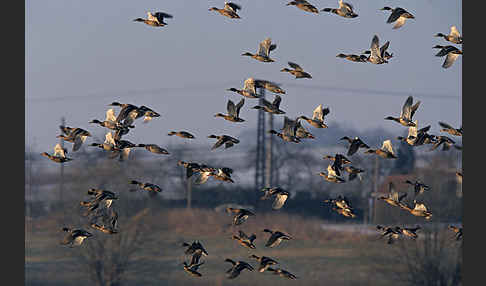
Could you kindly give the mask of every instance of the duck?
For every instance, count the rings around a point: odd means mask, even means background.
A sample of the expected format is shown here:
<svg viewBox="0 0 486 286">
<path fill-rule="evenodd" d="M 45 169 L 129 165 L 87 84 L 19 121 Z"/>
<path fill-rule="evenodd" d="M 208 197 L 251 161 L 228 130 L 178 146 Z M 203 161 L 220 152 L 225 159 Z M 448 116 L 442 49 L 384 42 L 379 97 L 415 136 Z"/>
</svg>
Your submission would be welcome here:
<svg viewBox="0 0 486 286">
<path fill-rule="evenodd" d="M 91 233 L 83 229 L 76 229 L 65 227 L 61 229 L 66 232 L 67 232 L 67 234 L 64 238 L 60 243 L 60 244 L 64 245 L 68 245 L 72 248 L 74 245 L 78 246 L 82 244 L 85 239 L 93 236 Z"/>
<path fill-rule="evenodd" d="M 268 80 L 256 79 L 255 82 L 255 87 L 259 88 L 263 88 L 273 93 L 282 94 L 286 94 L 285 90 L 284 90 L 277 84 Z"/>
<path fill-rule="evenodd" d="M 339 16 L 346 18 L 354 18 L 358 17 L 358 13 L 357 15 L 353 10 L 353 6 L 349 3 L 345 2 L 342 1 L 344 0 L 338 0 L 339 7 L 337 8 L 325 8 L 321 10 L 321 11 L 333 13 Z"/>
<path fill-rule="evenodd" d="M 300 9 L 304 11 L 318 14 L 319 12 L 319 10 L 314 6 L 307 1 L 305 0 L 295 0 L 290 2 L 285 6 L 295 6 Z"/>
<path fill-rule="evenodd" d="M 443 128 L 439 130 L 442 132 L 445 132 L 452 135 L 457 136 L 462 136 L 463 132 L 462 124 L 459 129 L 457 129 L 448 124 L 444 122 L 440 122 L 439 120 L 439 125 Z"/>
<path fill-rule="evenodd" d="M 324 122 L 326 114 L 327 116 L 330 112 L 330 111 L 329 107 L 323 108 L 323 104 L 320 104 L 314 109 L 312 118 L 309 118 L 304 115 L 299 116 L 298 119 L 300 119 L 304 120 L 310 124 L 312 126 L 316 128 L 328 128 L 328 127 Z"/>
<path fill-rule="evenodd" d="M 421 228 L 418 224 L 416 227 L 412 228 L 405 228 L 397 227 L 396 229 L 402 233 L 404 235 L 411 238 L 411 239 L 415 239 L 419 236 L 416 233 L 417 231 L 421 229 Z"/>
<path fill-rule="evenodd" d="M 337 176 L 341 176 L 341 171 L 344 170 L 343 164 L 344 166 L 344 160 L 347 160 L 344 156 L 340 154 L 336 154 L 333 158 L 333 164 L 331 165 L 332 169 L 336 174 Z"/>
<path fill-rule="evenodd" d="M 289 192 L 280 187 L 266 187 L 261 190 L 265 193 L 264 194 L 260 199 L 261 200 L 265 200 L 274 197 L 274 200 L 272 204 L 272 209 L 274 210 L 278 210 L 282 208 L 288 198 L 290 194 Z"/>
<path fill-rule="evenodd" d="M 371 45 L 370 48 L 370 54 L 366 59 L 367 62 L 374 64 L 381 64 L 388 63 L 388 61 L 383 57 L 382 52 L 380 49 L 379 43 L 379 39 L 377 35 L 374 35 L 372 39 Z"/>
<path fill-rule="evenodd" d="M 262 110 L 264 111 L 273 114 L 285 114 L 286 112 L 280 109 L 281 97 L 277 94 L 276 94 L 274 99 L 272 103 L 264 98 L 260 98 L 260 104 L 262 105 L 257 105 L 252 108 L 254 109 Z"/>
<path fill-rule="evenodd" d="M 288 62 L 288 65 L 293 69 L 284 68 L 279 71 L 283 72 L 287 72 L 295 76 L 295 79 L 306 78 L 312 78 L 312 76 L 308 73 L 303 70 L 301 66 L 297 64 L 292 62 Z"/>
<path fill-rule="evenodd" d="M 375 154 L 383 158 L 388 159 L 396 159 L 398 158 L 395 154 L 392 147 L 391 140 L 385 140 L 383 143 L 382 147 L 379 149 L 369 149 L 363 153 L 368 154 Z"/>
<path fill-rule="evenodd" d="M 175 135 L 181 138 L 190 139 L 195 139 L 195 136 L 190 133 L 186 131 L 170 131 L 168 134 L 168 136 L 172 136 Z"/>
<path fill-rule="evenodd" d="M 287 142 L 300 143 L 301 141 L 296 135 L 295 133 L 296 121 L 289 119 L 286 115 L 284 118 L 284 126 L 282 129 L 282 133 L 281 133 L 274 130 L 267 131 L 271 134 L 275 134 L 283 140 Z"/>
<path fill-rule="evenodd" d="M 362 174 L 365 170 L 358 168 L 355 167 L 350 165 L 351 166 L 346 166 L 345 165 L 344 170 L 349 173 L 348 180 L 349 181 L 351 181 L 354 180 L 357 176 L 361 182 L 362 180 L 361 172 Z"/>
<path fill-rule="evenodd" d="M 455 141 L 450 138 L 446 136 L 437 136 L 435 137 L 436 141 L 435 140 L 434 145 L 428 150 L 431 151 L 432 151 L 436 149 L 440 146 L 442 145 L 443 146 L 442 151 L 447 151 L 449 150 L 451 146 L 455 146 Z"/>
<path fill-rule="evenodd" d="M 352 208 L 348 199 L 345 197 L 341 195 L 337 195 L 339 196 L 335 199 L 327 199 L 322 202 L 326 203 L 330 203 L 332 205 L 342 209 L 348 209 L 352 210 Z"/>
<path fill-rule="evenodd" d="M 102 143 L 92 143 L 88 146 L 98 147 L 103 150 L 108 152 L 112 152 L 110 154 L 110 158 L 113 158 L 119 155 L 122 150 L 117 147 L 118 145 L 113 136 L 112 132 L 107 132 L 105 136 L 105 141 Z"/>
<path fill-rule="evenodd" d="M 238 144 L 240 141 L 237 139 L 231 136 L 227 135 L 209 135 L 208 138 L 212 138 L 217 139 L 219 140 L 212 146 L 211 150 L 213 150 L 223 145 L 224 143 L 226 149 L 234 146 L 234 144 Z"/>
<path fill-rule="evenodd" d="M 278 264 L 279 263 L 275 260 L 269 257 L 263 256 L 258 256 L 253 254 L 248 258 L 252 258 L 258 261 L 260 264 L 257 271 L 261 273 L 268 269 L 269 266 Z"/>
<path fill-rule="evenodd" d="M 146 123 L 150 121 L 154 118 L 160 117 L 161 115 L 157 112 L 146 106 L 143 105 L 138 108 L 138 113 L 141 115 L 138 117 L 144 116 L 143 123 Z"/>
<path fill-rule="evenodd" d="M 343 58 L 350 61 L 357 62 L 361 62 L 363 63 L 367 62 L 367 56 L 363 55 L 349 54 L 340 53 L 335 57 Z"/>
<path fill-rule="evenodd" d="M 414 190 L 415 196 L 420 195 L 418 194 L 423 194 L 423 192 L 430 189 L 431 188 L 427 185 L 417 180 L 418 181 L 413 182 L 409 180 L 406 180 L 405 183 L 409 184 L 413 186 L 414 186 Z"/>
<path fill-rule="evenodd" d="M 418 122 L 419 121 L 415 120 L 413 122 L 414 126 L 409 126 L 408 130 L 408 134 L 407 137 L 398 136 L 397 139 L 411 146 L 419 146 L 418 141 L 419 137 L 417 128 L 418 126 Z M 425 133 L 430 129 L 430 125 L 425 128 L 421 128 L 421 133 Z M 419 142 L 422 143 L 423 145 L 423 142 Z"/>
<path fill-rule="evenodd" d="M 106 190 L 100 189 L 90 188 L 87 193 L 88 195 L 92 196 L 92 200 L 87 204 L 90 205 L 93 203 L 98 203 L 102 201 L 103 201 L 106 208 L 110 208 L 112 204 L 113 200 L 117 200 L 118 196 L 113 192 Z M 86 202 L 80 204 L 86 206 Z"/>
<path fill-rule="evenodd" d="M 239 235 L 234 235 L 233 234 L 232 239 L 237 241 L 238 243 L 247 248 L 251 249 L 255 249 L 256 247 L 253 243 L 253 242 L 256 238 L 256 234 L 252 234 L 251 236 L 247 236 L 243 231 L 239 230 Z"/>
<path fill-rule="evenodd" d="M 232 180 L 231 175 L 233 171 L 233 169 L 225 167 L 221 168 L 217 168 L 205 167 L 200 169 L 200 175 L 196 181 L 194 182 L 197 184 L 202 184 L 206 182 L 209 177 L 212 177 L 217 180 L 232 183 L 234 183 L 233 178 Z"/>
<path fill-rule="evenodd" d="M 393 227 L 395 228 L 389 227 L 384 227 L 380 225 L 377 225 L 377 230 L 381 231 L 381 237 L 389 236 L 388 237 L 387 245 L 388 244 L 393 244 L 394 240 L 395 240 L 399 239 L 402 234 L 402 233 L 399 228 L 400 227 Z"/>
<path fill-rule="evenodd" d="M 327 175 L 325 172 L 320 172 L 319 175 L 321 176 L 327 181 L 335 183 L 342 183 L 346 182 L 345 180 L 339 177 L 338 177 L 336 173 L 332 167 L 332 165 L 328 165 L 327 171 Z"/>
<path fill-rule="evenodd" d="M 115 122 L 121 124 L 125 126 L 130 126 L 133 124 L 134 120 L 144 115 L 139 111 L 139 107 L 135 105 L 128 103 L 122 103 L 115 101 L 108 105 L 111 106 L 116 106 L 121 107 L 121 108 L 115 120 Z"/>
<path fill-rule="evenodd" d="M 224 7 L 221 9 L 214 7 L 209 8 L 209 11 L 216 11 L 222 15 L 229 18 L 234 19 L 240 19 L 240 17 L 237 13 L 238 10 L 241 10 L 241 6 L 235 3 L 231 2 L 225 2 Z"/>
<path fill-rule="evenodd" d="M 240 208 L 241 209 L 228 207 L 226 209 L 227 214 L 228 213 L 234 214 L 233 219 L 233 225 L 240 225 L 246 221 L 250 216 L 254 216 L 255 214 L 252 212 L 246 209 Z"/>
<path fill-rule="evenodd" d="M 149 151 L 150 152 L 157 154 L 165 155 L 169 155 L 170 154 L 166 149 L 162 148 L 159 146 L 155 144 L 138 144 L 137 147 L 142 147 Z"/>
<path fill-rule="evenodd" d="M 191 176 L 199 171 L 201 167 L 201 164 L 194 162 L 187 162 L 180 160 L 179 160 L 177 164 L 186 168 L 186 177 L 187 179 L 191 177 Z"/>
<path fill-rule="evenodd" d="M 72 158 L 69 158 L 65 155 L 68 153 L 67 149 L 61 146 L 59 143 L 55 145 L 54 149 L 54 153 L 51 155 L 46 152 L 41 153 L 41 155 L 46 157 L 51 160 L 57 163 L 64 163 L 73 160 Z"/>
<path fill-rule="evenodd" d="M 203 264 L 205 263 L 203 262 L 195 264 L 191 264 L 189 266 L 185 261 L 181 264 L 183 264 L 183 267 L 186 272 L 187 273 L 192 276 L 197 277 L 201 277 L 202 275 L 199 271 L 198 273 L 198 268 Z"/>
<path fill-rule="evenodd" d="M 407 19 L 415 19 L 415 18 L 411 13 L 400 7 L 392 8 L 386 6 L 387 7 L 385 7 L 379 10 L 386 11 L 391 11 L 391 14 L 387 20 L 386 23 L 390 24 L 391 23 L 395 22 L 395 24 L 392 29 L 397 29 L 403 26 L 405 23 Z"/>
<path fill-rule="evenodd" d="M 413 96 L 408 96 L 403 106 L 399 117 L 397 118 L 390 116 L 386 117 L 385 120 L 392 120 L 399 123 L 403 126 L 407 127 L 412 126 L 416 127 L 416 123 L 412 120 L 414 115 L 416 111 L 420 105 L 421 101 L 417 101 L 414 105 L 413 102 Z"/>
<path fill-rule="evenodd" d="M 229 279 L 233 279 L 239 276 L 242 270 L 246 269 L 250 271 L 253 271 L 254 269 L 251 265 L 246 262 L 242 261 L 240 261 L 236 262 L 231 259 L 227 258 L 226 257 L 225 262 L 228 262 L 232 264 L 232 267 L 225 272 L 228 274 L 227 278 Z"/>
<path fill-rule="evenodd" d="M 130 182 L 128 183 L 136 185 L 141 189 L 149 192 L 158 193 L 162 192 L 162 189 L 158 186 L 154 184 L 150 183 L 144 183 L 134 180 L 130 180 Z M 132 189 L 129 191 L 137 191 Z"/>
<path fill-rule="evenodd" d="M 353 139 L 347 136 L 343 136 L 345 137 L 340 138 L 340 140 L 344 140 L 348 141 L 350 145 L 349 145 L 348 149 L 347 156 L 350 156 L 354 154 L 358 151 L 359 148 L 364 148 L 368 149 L 371 148 L 358 137 L 357 136 L 354 138 Z"/>
<path fill-rule="evenodd" d="M 281 277 L 289 279 L 297 279 L 297 277 L 293 274 L 285 270 L 280 268 L 274 269 L 270 267 L 268 267 L 267 270 L 271 272 L 273 272 L 273 274 L 278 275 Z"/>
<path fill-rule="evenodd" d="M 116 122 L 116 118 L 114 109 L 111 108 L 106 111 L 106 117 L 104 121 L 99 121 L 101 120 L 95 119 L 92 120 L 88 123 L 93 123 L 112 130 L 123 130 L 124 135 L 128 133 L 129 129 L 129 128 L 133 128 L 136 127 L 132 125 L 126 126 L 118 122 Z"/>
<path fill-rule="evenodd" d="M 254 54 L 247 52 L 243 53 L 242 56 L 248 56 L 261 62 L 274 62 L 274 60 L 270 58 L 270 52 L 276 49 L 277 45 L 276 44 L 272 44 L 272 40 L 268 37 L 261 42 L 259 44 L 258 52 Z"/>
<path fill-rule="evenodd" d="M 462 227 L 458 227 L 451 225 L 450 226 L 449 224 L 448 229 L 452 230 L 455 234 L 455 239 L 457 240 L 461 240 L 463 236 L 463 229 Z"/>
<path fill-rule="evenodd" d="M 390 41 L 388 41 L 380 47 L 380 53 L 381 57 L 387 61 L 393 58 L 393 53 L 388 53 L 387 51 L 388 47 L 389 49 Z M 371 50 L 367 50 L 362 53 L 363 55 L 363 56 L 367 54 L 371 54 Z"/>
<path fill-rule="evenodd" d="M 404 205 L 400 205 L 401 208 L 411 213 L 412 215 L 417 216 L 423 217 L 428 220 L 430 220 L 432 216 L 432 213 L 426 208 L 425 204 L 421 203 L 419 203 L 414 200 L 414 204 L 415 204 L 413 209 L 409 206 L 405 204 Z"/>
<path fill-rule="evenodd" d="M 295 121 L 295 136 L 299 139 L 315 139 L 315 136 L 311 133 L 305 128 L 302 125 L 299 118 L 298 117 Z"/>
<path fill-rule="evenodd" d="M 453 65 L 453 63 L 458 59 L 459 55 L 463 55 L 463 51 L 451 45 L 444 46 L 440 45 L 437 45 L 432 48 L 441 49 L 435 56 L 440 57 L 446 56 L 446 58 L 442 66 L 444 69 L 448 68 Z"/>
<path fill-rule="evenodd" d="M 243 89 L 240 90 L 235 88 L 230 88 L 226 90 L 231 91 L 239 94 L 245 97 L 250 98 L 260 98 L 260 95 L 256 93 L 255 79 L 251 77 L 244 81 L 244 85 Z"/>
<path fill-rule="evenodd" d="M 172 15 L 162 12 L 157 12 L 153 13 L 151 12 L 147 12 L 147 19 L 139 18 L 134 19 L 133 21 L 138 22 L 142 22 L 150 26 L 157 27 L 162 27 L 167 25 L 168 24 L 163 21 L 166 17 L 167 19 L 172 18 L 174 17 Z"/>
<path fill-rule="evenodd" d="M 395 186 L 393 182 L 389 182 L 389 191 L 387 195 L 378 196 L 377 198 L 378 200 L 382 200 L 390 205 L 398 207 L 402 207 L 407 206 L 401 201 L 407 196 L 407 192 L 400 195 L 396 190 L 395 192 Z"/>
<path fill-rule="evenodd" d="M 85 141 L 87 137 L 91 137 L 91 133 L 81 128 L 73 128 L 61 125 L 60 128 L 63 133 L 63 134 L 57 136 L 57 138 L 60 138 L 65 141 L 69 142 L 74 143 L 72 150 L 74 152 L 80 149 L 80 148 Z"/>
<path fill-rule="evenodd" d="M 450 27 L 450 33 L 447 35 L 446 35 L 442 33 L 438 33 L 434 36 L 437 37 L 441 37 L 448 41 L 452 43 L 459 44 L 463 44 L 463 38 L 460 34 L 456 26 L 455 27 L 454 25 Z"/>
<path fill-rule="evenodd" d="M 207 251 L 205 249 L 202 244 L 199 240 L 195 240 L 197 241 L 194 241 L 190 244 L 186 242 L 184 242 L 180 245 L 183 247 L 186 247 L 186 250 L 183 252 L 187 255 L 192 255 L 196 253 L 200 253 L 203 255 L 207 256 L 209 255 Z"/>
<path fill-rule="evenodd" d="M 291 236 L 287 234 L 277 230 L 264 229 L 263 232 L 266 232 L 271 234 L 265 245 L 265 247 L 269 247 L 272 248 L 277 246 L 280 245 L 283 240 L 291 240 L 292 238 Z"/>
<path fill-rule="evenodd" d="M 245 120 L 239 117 L 240 111 L 245 102 L 245 98 L 242 98 L 239 103 L 235 105 L 233 101 L 232 100 L 228 100 L 227 106 L 227 110 L 228 114 L 218 113 L 213 116 L 215 117 L 221 117 L 225 119 L 226 120 L 233 122 L 245 122 Z"/>
<path fill-rule="evenodd" d="M 342 165 L 353 163 L 350 160 L 343 155 L 341 154 L 336 154 L 336 156 L 327 155 L 323 156 L 323 159 L 328 159 L 332 161 L 335 161 L 337 156 L 339 161 L 340 160 Z"/>
</svg>

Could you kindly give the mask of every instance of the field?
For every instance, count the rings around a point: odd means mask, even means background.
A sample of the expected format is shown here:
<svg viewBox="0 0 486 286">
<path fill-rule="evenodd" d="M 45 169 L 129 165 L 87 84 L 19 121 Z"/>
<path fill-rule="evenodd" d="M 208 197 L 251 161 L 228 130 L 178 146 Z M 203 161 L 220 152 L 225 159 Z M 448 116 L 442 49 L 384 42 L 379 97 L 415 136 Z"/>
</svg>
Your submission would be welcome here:
<svg viewBox="0 0 486 286">
<path fill-rule="evenodd" d="M 284 213 L 271 213 L 252 217 L 239 228 L 228 225 L 232 218 L 226 214 L 208 210 L 198 210 L 173 209 L 155 212 L 149 212 L 142 221 L 144 228 L 143 244 L 133 256 L 122 282 L 126 285 L 267 285 L 279 282 L 279 286 L 300 283 L 304 285 L 390 285 L 394 276 L 389 273 L 401 271 L 399 265 L 392 265 L 385 250 L 396 245 L 386 245 L 383 240 L 377 240 L 378 236 L 349 231 L 325 230 L 321 226 L 327 223 L 318 219 L 289 216 Z M 79 259 L 79 252 L 87 251 L 88 245 L 101 236 L 107 240 L 113 237 L 94 230 L 90 230 L 95 236 L 76 249 L 58 245 L 64 234 L 60 229 L 62 222 L 60 213 L 42 218 L 26 220 L 26 236 L 25 273 L 26 285 L 85 285 L 90 282 L 88 274 Z M 282 268 L 287 270 L 297 276 L 299 280 L 287 280 L 267 272 L 262 273 L 245 271 L 233 281 L 225 278 L 225 271 L 231 267 L 224 259 L 243 260 L 256 267 L 258 261 L 248 258 L 252 254 L 268 256 L 277 260 Z M 183 254 L 184 249 L 179 245 L 184 241 L 189 242 L 200 239 L 210 256 L 203 257 L 205 264 L 199 269 L 203 276 L 199 278 L 190 276 L 182 269 L 182 261 L 191 259 Z M 270 234 L 262 232 L 263 228 L 278 229 L 289 234 L 294 238 L 274 248 L 263 247 Z M 240 228 L 249 234 L 253 233 L 257 235 L 255 250 L 246 249 L 230 238 L 233 232 L 235 235 Z M 123 227 L 122 217 L 120 217 L 120 233 L 115 235 L 122 235 Z"/>
</svg>

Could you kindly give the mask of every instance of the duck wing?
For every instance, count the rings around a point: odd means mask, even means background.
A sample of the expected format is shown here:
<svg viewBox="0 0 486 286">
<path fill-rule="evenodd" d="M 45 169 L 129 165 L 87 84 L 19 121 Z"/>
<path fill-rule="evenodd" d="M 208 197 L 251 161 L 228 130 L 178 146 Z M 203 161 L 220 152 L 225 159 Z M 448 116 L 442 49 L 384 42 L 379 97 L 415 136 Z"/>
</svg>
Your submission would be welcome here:
<svg viewBox="0 0 486 286">
<path fill-rule="evenodd" d="M 282 208 L 282 207 L 285 203 L 289 195 L 289 194 L 285 192 L 286 193 L 279 193 L 277 194 L 275 199 L 272 205 L 272 207 L 274 210 L 278 210 L 278 209 Z"/>
</svg>

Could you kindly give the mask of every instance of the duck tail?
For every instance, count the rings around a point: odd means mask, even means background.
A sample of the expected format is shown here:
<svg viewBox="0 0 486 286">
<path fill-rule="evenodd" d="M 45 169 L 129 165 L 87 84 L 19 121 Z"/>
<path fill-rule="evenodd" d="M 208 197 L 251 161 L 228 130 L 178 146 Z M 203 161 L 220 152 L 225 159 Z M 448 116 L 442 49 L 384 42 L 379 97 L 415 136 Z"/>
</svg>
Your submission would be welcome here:
<svg viewBox="0 0 486 286">
<path fill-rule="evenodd" d="M 167 134 L 170 136 L 177 134 L 175 133 L 177 132 L 171 131 Z"/>
</svg>

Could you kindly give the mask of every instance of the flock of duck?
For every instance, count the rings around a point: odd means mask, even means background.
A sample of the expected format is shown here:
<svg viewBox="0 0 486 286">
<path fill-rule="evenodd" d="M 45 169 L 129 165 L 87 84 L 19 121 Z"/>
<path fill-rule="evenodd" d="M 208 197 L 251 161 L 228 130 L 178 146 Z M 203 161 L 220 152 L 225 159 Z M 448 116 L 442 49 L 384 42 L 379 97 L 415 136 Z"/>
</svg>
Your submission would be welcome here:
<svg viewBox="0 0 486 286">
<path fill-rule="evenodd" d="M 155 144 L 136 144 L 121 138 L 135 128 L 136 120 L 143 117 L 143 122 L 147 123 L 161 115 L 147 106 L 138 106 L 127 103 L 112 102 L 110 106 L 121 107 L 117 115 L 113 108 L 107 109 L 105 121 L 95 119 L 88 122 L 108 129 L 103 143 L 92 142 L 89 146 L 101 148 L 111 158 L 117 158 L 121 161 L 127 160 L 132 148 L 141 148 L 158 155 L 171 155 L 168 151 Z M 442 145 L 442 150 L 447 151 L 451 146 L 462 150 L 449 136 L 429 134 L 430 125 L 419 129 L 418 121 L 413 119 L 420 105 L 420 100 L 413 104 L 413 96 L 408 96 L 398 117 L 389 116 L 383 119 L 394 121 L 408 128 L 408 137 L 398 136 L 397 140 L 405 142 L 411 146 L 432 145 L 431 151 Z M 88 218 L 90 227 L 106 234 L 115 234 L 119 232 L 117 225 L 118 215 L 113 206 L 113 201 L 119 199 L 116 193 L 106 190 L 91 188 L 87 193 L 89 200 L 80 202 L 81 207 L 86 208 L 84 215 Z M 256 105 L 252 108 L 276 115 L 282 115 L 287 113 L 280 109 L 281 95 L 287 93 L 277 84 L 268 80 L 249 78 L 244 81 L 243 89 L 229 88 L 228 90 L 250 99 L 260 99 L 260 105 Z M 324 119 L 331 111 L 320 104 L 313 111 L 312 119 L 302 114 L 295 119 L 284 116 L 284 125 L 280 132 L 273 130 L 268 131 L 286 142 L 300 143 L 304 140 L 316 138 L 300 122 L 306 122 L 312 127 L 318 129 L 329 128 Z M 423 202 L 416 201 L 417 197 L 431 188 L 418 180 L 414 182 L 407 180 L 406 183 L 414 187 L 414 207 L 403 201 L 407 194 L 399 194 L 391 182 L 388 194 L 376 198 L 392 206 L 402 209 L 413 215 L 430 219 L 432 215 Z M 343 183 L 351 181 L 357 177 L 361 180 L 361 175 L 365 170 L 351 165 L 351 161 L 342 154 L 327 155 L 322 158 L 331 161 L 326 171 L 318 173 L 327 181 L 333 183 Z M 189 181 L 193 176 L 195 184 L 203 184 L 211 178 L 228 183 L 235 183 L 231 176 L 234 169 L 224 166 L 210 166 L 203 163 L 179 161 L 178 165 L 186 169 L 186 177 Z M 385 140 L 380 148 L 372 148 L 359 138 L 346 136 L 340 139 L 349 143 L 345 156 L 351 156 L 364 149 L 363 154 L 374 154 L 384 159 L 397 159 L 391 140 Z M 360 55 L 348 54 L 339 54 L 338 57 L 357 62 L 368 62 L 374 64 L 387 63 L 394 55 L 387 52 L 389 41 L 380 47 L 378 36 L 374 35 L 369 49 Z M 189 243 L 183 242 L 184 254 L 192 256 L 189 263 L 183 262 L 183 269 L 192 276 L 202 276 L 198 269 L 204 264 L 200 257 L 208 255 L 200 240 Z M 56 137 L 73 144 L 71 152 L 76 152 L 92 133 L 84 129 L 60 126 L 62 134 Z M 252 254 L 249 258 L 256 260 L 259 264 L 258 272 L 267 271 L 288 279 L 298 278 L 289 271 L 273 266 L 279 264 L 274 258 Z M 278 186 L 263 188 L 261 200 L 273 199 L 272 210 L 281 210 L 291 193 Z M 415 239 L 420 226 L 412 228 L 400 227 L 387 227 L 378 225 L 377 230 L 381 232 L 381 237 L 388 237 L 389 244 L 403 235 Z M 270 56 L 270 52 L 278 47 L 269 37 L 259 44 L 256 54 L 246 52 L 242 54 L 264 63 L 276 62 Z M 60 244 L 71 246 L 79 245 L 93 234 L 82 228 L 62 227 L 67 234 Z M 331 206 L 334 211 L 346 217 L 355 218 L 356 216 L 349 200 L 343 195 L 323 201 Z M 244 97 L 236 104 L 230 99 L 227 103 L 227 114 L 219 113 L 213 115 L 234 123 L 246 122 L 240 116 L 240 111 L 246 102 Z M 392 11 L 386 23 L 395 23 L 393 30 L 403 26 L 407 19 L 416 19 L 411 13 L 400 7 L 393 8 L 385 7 L 380 10 Z M 163 27 L 167 25 L 163 20 L 174 18 L 170 14 L 159 12 L 147 12 L 147 19 L 138 18 L 133 21 L 142 22 L 153 27 Z M 233 216 L 232 225 L 240 227 L 249 218 L 256 215 L 251 210 L 227 207 L 225 211 Z M 133 179 L 126 183 L 130 191 L 145 191 L 155 195 L 163 189 L 152 183 Z M 351 4 L 339 0 L 339 8 L 325 8 L 321 10 L 349 19 L 358 17 Z M 242 270 L 254 271 L 253 265 L 242 260 L 236 261 L 226 258 L 231 267 L 226 272 L 229 279 L 237 278 Z M 251 250 L 255 249 L 256 234 L 247 235 L 241 228 L 237 234 L 230 237 L 240 245 Z M 265 229 L 264 232 L 271 234 L 264 247 L 275 247 L 285 240 L 292 240 L 291 236 L 278 230 Z M 241 19 L 237 12 L 242 8 L 234 3 L 226 2 L 222 9 L 214 7 L 209 9 L 231 19 Z M 441 50 L 436 56 L 448 55 L 442 67 L 448 68 L 462 52 L 453 46 L 437 46 Z M 67 157 L 68 150 L 57 143 L 53 154 L 41 153 L 55 163 L 65 163 L 74 159 Z M 226 149 L 240 143 L 236 137 L 224 135 L 210 135 L 207 137 L 218 141 L 210 148 L 215 149 L 223 145 Z M 299 79 L 312 79 L 312 76 L 296 63 L 288 62 L 290 68 L 283 68 L 280 72 L 287 72 Z M 318 9 L 305 0 L 299 0 L 287 3 L 309 13 L 319 13 Z M 449 36 L 439 33 L 435 35 L 456 44 L 462 44 L 462 37 L 453 25 Z M 463 128 L 455 128 L 445 122 L 439 122 L 441 130 L 453 136 L 462 136 Z M 185 140 L 195 139 L 194 135 L 186 131 L 169 131 L 168 136 L 175 135 Z M 263 98 L 256 92 L 257 88 L 263 88 L 275 94 L 274 101 L 269 101 Z M 462 238 L 462 228 L 449 226 L 458 240 Z M 462 180 L 462 172 L 456 172 L 457 176 Z M 346 172 L 349 176 L 347 180 L 343 177 Z"/>
</svg>

